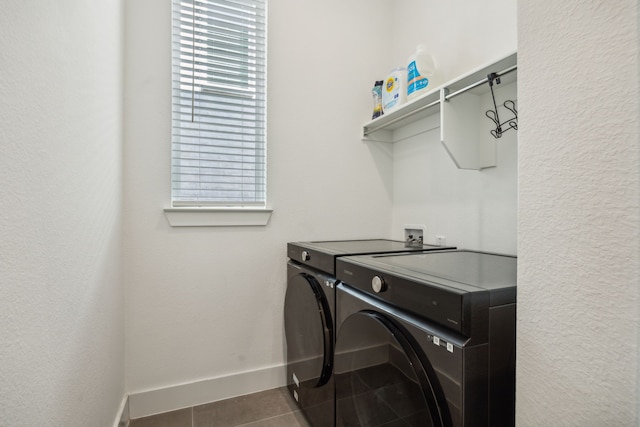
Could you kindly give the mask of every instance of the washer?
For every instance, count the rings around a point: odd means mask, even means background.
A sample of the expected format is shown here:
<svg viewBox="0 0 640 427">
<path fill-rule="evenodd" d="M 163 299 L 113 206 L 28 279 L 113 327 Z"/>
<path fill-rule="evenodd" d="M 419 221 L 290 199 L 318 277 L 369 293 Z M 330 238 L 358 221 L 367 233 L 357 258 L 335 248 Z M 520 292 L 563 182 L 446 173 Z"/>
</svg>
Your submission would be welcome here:
<svg viewBox="0 0 640 427">
<path fill-rule="evenodd" d="M 335 349 L 336 425 L 344 427 L 394 425 L 463 427 L 480 426 L 513 426 L 515 422 L 515 331 L 517 258 L 511 256 L 464 250 L 455 251 L 344 257 L 336 261 L 337 278 L 342 282 L 337 286 L 337 336 Z"/>
<path fill-rule="evenodd" d="M 335 276 L 336 260 L 343 256 L 358 254 L 407 253 L 415 251 L 442 250 L 446 248 L 382 239 L 359 240 L 296 242 L 288 244 L 287 289 L 285 300 L 284 318 L 287 360 L 287 385 L 293 397 L 311 425 L 315 427 L 331 427 L 335 425 L 334 408 L 333 354 L 335 341 L 335 288 L 338 282 Z"/>
</svg>

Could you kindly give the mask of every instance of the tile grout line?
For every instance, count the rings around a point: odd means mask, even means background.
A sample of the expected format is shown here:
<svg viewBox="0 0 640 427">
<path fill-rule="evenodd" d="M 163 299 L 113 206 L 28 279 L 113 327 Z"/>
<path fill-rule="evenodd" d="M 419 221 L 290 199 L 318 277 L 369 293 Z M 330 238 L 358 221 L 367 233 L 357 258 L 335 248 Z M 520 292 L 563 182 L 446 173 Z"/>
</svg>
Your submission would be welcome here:
<svg viewBox="0 0 640 427">
<path fill-rule="evenodd" d="M 256 425 L 255 423 L 261 422 L 263 421 L 270 420 L 285 416 L 290 414 L 294 414 L 295 411 L 291 411 L 279 414 L 273 416 L 252 421 L 245 423 L 235 425 L 234 427 L 242 427 L 247 426 Z"/>
<path fill-rule="evenodd" d="M 279 408 L 279 410 L 284 410 L 284 412 L 274 411 L 273 409 L 269 411 L 273 415 L 253 420 L 247 420 L 239 424 L 232 424 L 236 427 L 257 427 L 261 423 L 268 420 L 272 422 L 281 418 L 288 420 L 291 416 L 296 419 L 295 427 L 310 427 L 305 422 L 304 424 L 297 418 L 300 411 L 288 405 L 285 407 Z M 162 419 L 166 422 L 171 418 L 172 413 L 186 410 L 190 410 L 190 422 L 187 426 L 194 427 L 201 425 L 201 423 L 196 424 L 195 419 L 195 407 L 199 405 L 194 405 L 185 408 L 149 416 L 150 417 L 150 422 L 156 422 Z M 248 398 L 251 402 L 251 393 L 250 395 L 240 396 Z M 184 421 L 186 417 L 183 411 L 183 415 L 179 417 Z M 147 425 L 147 422 L 142 421 L 140 425 Z M 284 397 L 288 398 L 289 397 L 286 393 Z M 241 421 L 241 419 L 237 419 L 235 422 Z M 171 425 L 173 425 L 175 421 L 171 421 Z M 264 412 L 263 416 L 269 414 Z M 143 419 L 149 417 L 140 417 Z M 264 399 L 259 399 L 257 402 Z M 277 389 L 273 390 L 277 392 Z M 280 412 L 278 413 L 272 413 L 274 412 Z M 168 419 L 163 417 L 169 417 Z M 151 421 L 152 417 L 154 421 Z M 130 421 L 134 423 L 134 420 Z M 181 425 L 187 425 L 186 423 Z M 277 405 L 280 406 L 279 402 Z M 258 392 L 253 394 L 260 393 Z"/>
</svg>

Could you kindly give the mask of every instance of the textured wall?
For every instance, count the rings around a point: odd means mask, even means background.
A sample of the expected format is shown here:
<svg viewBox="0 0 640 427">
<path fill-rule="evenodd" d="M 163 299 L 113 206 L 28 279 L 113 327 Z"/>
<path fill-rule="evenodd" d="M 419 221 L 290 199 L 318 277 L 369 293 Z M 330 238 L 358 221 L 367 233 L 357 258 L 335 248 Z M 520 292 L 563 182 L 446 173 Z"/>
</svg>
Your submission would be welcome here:
<svg viewBox="0 0 640 427">
<path fill-rule="evenodd" d="M 638 394 L 639 210 L 638 3 L 633 0 L 610 2 L 569 0 L 562 2 L 518 2 L 519 76 L 518 84 L 520 121 L 519 142 L 519 214 L 518 251 L 519 259 L 517 385 L 517 419 L 520 426 L 560 425 L 587 426 L 638 426 Z"/>
<path fill-rule="evenodd" d="M 0 426 L 112 426 L 124 394 L 124 335 L 121 272 L 121 103 L 122 31 L 121 2 L 117 0 L 98 2 L 48 2 L 10 0 L 3 1 L 0 16 L 0 186 L 0 360 Z"/>
</svg>

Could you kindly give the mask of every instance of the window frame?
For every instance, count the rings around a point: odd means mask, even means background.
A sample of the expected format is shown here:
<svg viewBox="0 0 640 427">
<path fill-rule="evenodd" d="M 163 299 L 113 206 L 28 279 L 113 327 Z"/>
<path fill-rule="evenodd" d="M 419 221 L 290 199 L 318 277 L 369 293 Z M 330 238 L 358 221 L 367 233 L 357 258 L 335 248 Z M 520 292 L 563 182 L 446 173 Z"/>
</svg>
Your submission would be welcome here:
<svg viewBox="0 0 640 427">
<path fill-rule="evenodd" d="M 266 225 L 273 210 L 267 206 L 267 165 L 266 98 L 267 0 L 254 0 L 248 3 L 234 0 L 172 0 L 172 65 L 171 206 L 164 209 L 171 226 L 216 225 Z M 251 26 L 252 15 L 239 10 L 249 3 L 258 3 L 255 28 Z M 223 21 L 235 19 L 246 26 L 239 25 L 240 32 L 227 27 Z M 200 106 L 195 100 L 190 107 L 184 103 L 185 94 L 201 101 Z M 194 165 L 189 170 L 197 172 L 186 178 L 186 165 Z M 184 119 L 187 108 L 191 108 L 191 121 Z M 194 23 L 189 27 L 188 15 L 192 17 Z M 191 70 L 191 81 L 188 76 L 185 71 Z M 235 38 L 229 43 L 228 34 Z M 199 15 L 198 11 L 211 12 Z M 230 197 L 220 197 L 226 192 Z M 196 195 L 191 199 L 187 193 Z"/>
</svg>

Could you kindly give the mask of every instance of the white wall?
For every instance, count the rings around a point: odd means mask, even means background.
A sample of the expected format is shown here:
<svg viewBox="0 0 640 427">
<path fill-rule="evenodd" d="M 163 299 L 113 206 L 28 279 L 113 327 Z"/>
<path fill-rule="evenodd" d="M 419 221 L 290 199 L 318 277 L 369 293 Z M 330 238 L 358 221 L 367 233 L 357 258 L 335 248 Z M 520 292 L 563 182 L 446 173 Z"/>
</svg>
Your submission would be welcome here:
<svg viewBox="0 0 640 427">
<path fill-rule="evenodd" d="M 379 67 L 378 47 L 372 41 L 383 23 L 387 1 L 327 1 L 271 0 L 269 9 L 268 202 L 275 210 L 267 227 L 227 228 L 170 228 L 162 210 L 170 204 L 170 1 L 141 0 L 126 2 L 125 145 L 125 277 L 127 293 L 127 366 L 128 390 L 133 393 L 284 365 L 283 306 L 285 287 L 286 242 L 296 240 L 389 236 L 391 212 L 391 160 L 387 148 L 361 143 L 359 126 L 371 112 L 370 89 Z"/>
<path fill-rule="evenodd" d="M 0 23 L 0 197 L 3 205 L 0 216 L 0 424 L 10 426 L 113 426 L 124 394 L 124 356 L 123 293 L 121 279 L 121 251 L 122 9 L 120 0 L 97 2 L 45 2 L 9 0 L 3 2 Z"/>
<path fill-rule="evenodd" d="M 453 79 L 477 67 L 515 51 L 517 39 L 517 2 L 513 0 L 486 0 L 482 1 L 456 0 L 445 1 L 425 0 L 393 0 L 389 2 L 393 7 L 393 13 L 386 15 L 386 25 L 380 29 L 385 38 L 391 38 L 392 44 L 384 50 L 386 67 L 380 71 L 386 73 L 396 66 L 406 66 L 408 57 L 414 52 L 417 44 L 423 43 L 434 56 L 443 81 Z"/>
<path fill-rule="evenodd" d="M 425 225 L 425 243 L 435 243 L 435 236 L 445 236 L 447 244 L 466 248 L 512 254 L 516 254 L 517 215 L 517 137 L 514 131 L 507 132 L 497 143 L 497 167 L 478 171 L 458 169 L 440 142 L 439 114 L 435 114 L 425 123 L 404 130 L 401 137 L 408 137 L 393 145 L 393 187 L 392 236 L 399 239 L 404 237 L 403 229 L 406 224 Z M 393 4 L 396 12 L 392 20 L 394 26 L 392 55 L 388 57 L 387 70 L 381 70 L 382 75 L 396 65 L 406 66 L 407 59 L 418 43 L 425 43 L 439 64 L 440 84 L 516 51 L 517 47 L 516 2 L 509 0 L 493 0 L 489 2 L 471 2 L 460 0 L 444 2 L 404 0 Z M 485 98 L 477 120 L 486 128 L 485 137 L 491 139 L 489 132 L 491 121 L 484 116 L 484 111 L 491 107 L 489 98 Z M 515 87 L 509 91 L 502 86 L 496 86 L 496 96 L 499 103 L 515 96 Z"/>
<path fill-rule="evenodd" d="M 570 0 L 562 2 L 519 2 L 518 10 L 520 129 L 519 134 L 519 213 L 518 252 L 519 258 L 517 384 L 517 421 L 520 426 L 560 425 L 573 426 L 638 426 L 638 369 L 639 247 L 639 146 L 638 3 L 634 0 L 607 2 Z"/>
</svg>

